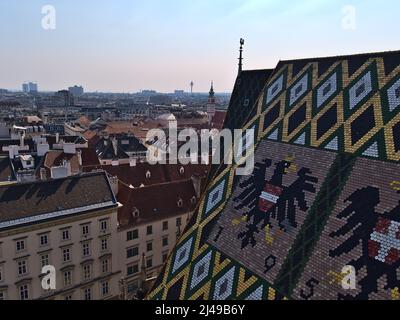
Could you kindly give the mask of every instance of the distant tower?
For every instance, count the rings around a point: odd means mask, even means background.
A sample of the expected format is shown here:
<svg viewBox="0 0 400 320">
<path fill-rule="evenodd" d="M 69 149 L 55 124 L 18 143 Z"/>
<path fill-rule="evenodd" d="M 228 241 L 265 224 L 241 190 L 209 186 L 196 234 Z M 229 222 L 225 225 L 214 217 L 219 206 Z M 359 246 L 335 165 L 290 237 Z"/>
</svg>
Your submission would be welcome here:
<svg viewBox="0 0 400 320">
<path fill-rule="evenodd" d="M 213 86 L 213 82 L 211 82 L 211 87 L 209 93 L 208 104 L 215 104 L 215 94 Z"/>
<path fill-rule="evenodd" d="M 243 38 L 241 38 L 240 41 L 240 49 L 239 64 L 238 73 L 239 75 L 242 71 L 243 63 L 243 55 L 242 57 L 243 50 L 243 46 L 245 42 Z"/>
<path fill-rule="evenodd" d="M 194 83 L 192 80 L 190 84 L 191 90 L 191 95 L 193 95 L 193 89 Z"/>
<path fill-rule="evenodd" d="M 213 82 L 211 82 L 211 88 L 210 88 L 208 100 L 207 107 L 208 120 L 210 124 L 211 124 L 213 117 L 214 119 L 215 113 L 215 94 L 213 86 Z"/>
</svg>

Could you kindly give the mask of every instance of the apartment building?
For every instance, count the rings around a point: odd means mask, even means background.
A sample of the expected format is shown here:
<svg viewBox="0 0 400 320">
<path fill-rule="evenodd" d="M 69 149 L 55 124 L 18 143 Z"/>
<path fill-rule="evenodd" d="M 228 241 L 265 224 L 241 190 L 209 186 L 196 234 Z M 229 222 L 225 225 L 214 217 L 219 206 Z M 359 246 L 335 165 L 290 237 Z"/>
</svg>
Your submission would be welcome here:
<svg viewBox="0 0 400 320">
<path fill-rule="evenodd" d="M 198 201 L 192 180 L 186 180 L 136 188 L 119 183 L 118 200 L 122 205 L 118 211 L 119 228 L 118 233 L 120 246 L 119 252 L 121 267 L 121 275 L 124 283 L 123 290 L 127 299 L 132 298 L 139 288 L 148 287 L 154 278 L 157 277 L 181 233 L 185 228 L 188 221 L 196 207 Z"/>
<path fill-rule="evenodd" d="M 52 299 L 57 300 L 88 300 L 111 299 L 119 296 L 119 281 L 121 274 L 117 253 L 118 249 L 117 216 L 118 204 L 111 188 L 107 175 L 102 172 L 42 182 L 1 185 L 0 193 L 0 300 Z M 51 265 L 56 269 L 56 287 L 53 291 L 43 289 L 42 282 L 44 275 L 41 268 Z"/>
</svg>

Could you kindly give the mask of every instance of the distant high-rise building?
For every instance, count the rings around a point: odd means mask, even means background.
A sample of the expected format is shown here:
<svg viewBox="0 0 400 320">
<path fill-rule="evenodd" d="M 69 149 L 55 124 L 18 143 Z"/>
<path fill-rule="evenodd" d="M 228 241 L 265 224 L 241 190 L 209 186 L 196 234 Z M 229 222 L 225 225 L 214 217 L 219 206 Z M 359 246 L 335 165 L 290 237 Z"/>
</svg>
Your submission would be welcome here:
<svg viewBox="0 0 400 320">
<path fill-rule="evenodd" d="M 30 82 L 29 83 L 25 83 L 22 85 L 22 89 L 24 93 L 37 93 L 38 91 L 38 85 L 36 83 Z"/>
<path fill-rule="evenodd" d="M 23 83 L 25 84 L 22 84 L 22 90 L 24 93 L 28 93 L 29 91 L 29 85 L 27 83 Z"/>
<path fill-rule="evenodd" d="M 84 88 L 82 86 L 78 86 L 74 85 L 76 86 L 70 87 L 69 86 L 68 90 L 72 95 L 76 97 L 81 96 L 84 94 Z"/>
<path fill-rule="evenodd" d="M 74 104 L 74 100 L 73 95 L 69 92 L 71 91 L 66 90 L 62 90 L 55 93 L 55 96 L 63 100 L 63 106 L 66 107 L 73 106 Z"/>
<path fill-rule="evenodd" d="M 29 82 L 29 91 L 30 93 L 34 93 L 38 92 L 38 85 L 35 83 Z"/>
<path fill-rule="evenodd" d="M 183 90 L 175 90 L 174 94 L 177 96 L 183 96 L 185 93 L 185 91 Z"/>
</svg>

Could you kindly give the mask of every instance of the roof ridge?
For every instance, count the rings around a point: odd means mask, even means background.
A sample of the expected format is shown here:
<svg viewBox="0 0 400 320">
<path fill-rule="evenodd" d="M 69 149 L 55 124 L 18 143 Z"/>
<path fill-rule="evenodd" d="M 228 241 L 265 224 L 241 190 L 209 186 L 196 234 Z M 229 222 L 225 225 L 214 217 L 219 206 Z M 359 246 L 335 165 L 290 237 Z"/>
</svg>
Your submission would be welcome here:
<svg viewBox="0 0 400 320">
<path fill-rule="evenodd" d="M 367 53 L 366 52 L 362 53 L 358 53 L 345 55 L 336 55 L 315 57 L 305 58 L 284 59 L 279 61 L 278 65 L 280 63 L 300 61 L 310 60 L 311 61 L 315 60 L 332 59 L 340 59 L 354 57 L 371 56 L 375 56 L 387 54 L 396 54 L 396 53 L 400 54 L 400 48 L 399 50 L 379 51 Z"/>
</svg>

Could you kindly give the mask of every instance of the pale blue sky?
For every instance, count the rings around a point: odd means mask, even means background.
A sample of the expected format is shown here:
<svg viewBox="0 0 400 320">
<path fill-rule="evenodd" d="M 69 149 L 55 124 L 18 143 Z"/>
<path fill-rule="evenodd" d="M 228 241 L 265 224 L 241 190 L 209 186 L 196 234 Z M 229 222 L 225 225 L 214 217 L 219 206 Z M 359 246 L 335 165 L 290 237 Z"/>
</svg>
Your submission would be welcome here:
<svg viewBox="0 0 400 320">
<path fill-rule="evenodd" d="M 246 39 L 244 69 L 272 68 L 282 59 L 357 53 L 400 49 L 398 33 L 400 29 L 400 2 L 396 0 L 293 0 L 289 1 L 275 0 L 81 0 L 0 0 L 0 88 L 18 89 L 23 81 L 37 81 L 41 90 L 58 90 L 74 84 L 82 84 L 87 91 L 133 92 L 142 89 L 154 89 L 165 92 L 180 89 L 188 90 L 191 79 L 195 82 L 195 91 L 207 91 L 212 79 L 218 92 L 231 91 L 237 70 L 238 42 L 241 36 Z M 41 28 L 41 7 L 48 3 L 56 8 L 56 31 L 46 31 Z M 342 8 L 346 5 L 353 5 L 356 10 L 356 30 L 343 30 L 342 25 Z"/>
</svg>

